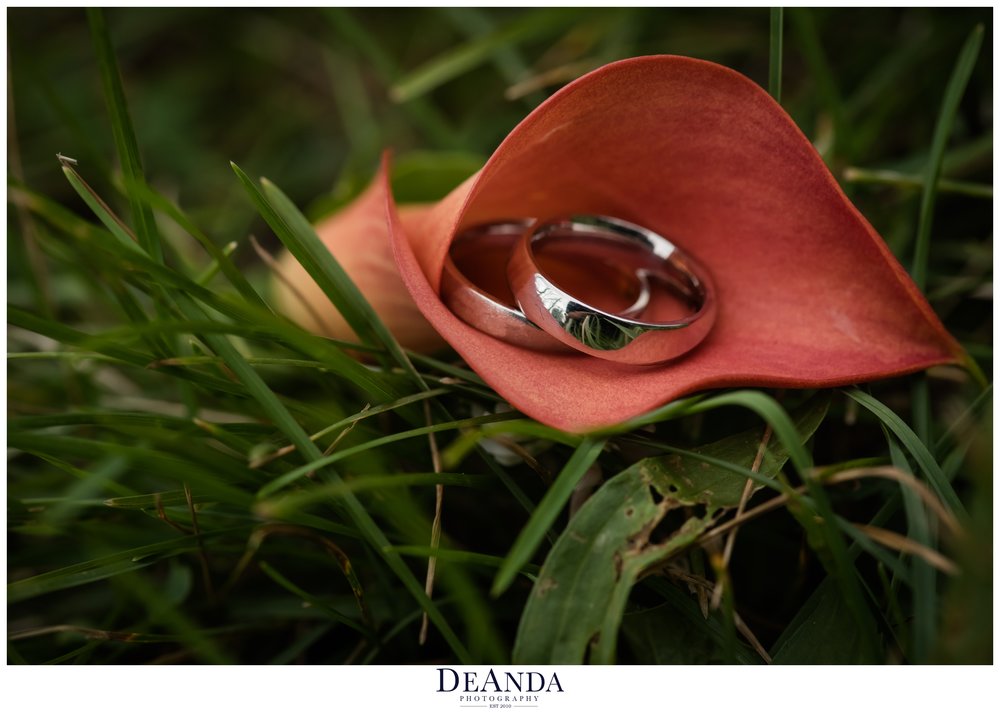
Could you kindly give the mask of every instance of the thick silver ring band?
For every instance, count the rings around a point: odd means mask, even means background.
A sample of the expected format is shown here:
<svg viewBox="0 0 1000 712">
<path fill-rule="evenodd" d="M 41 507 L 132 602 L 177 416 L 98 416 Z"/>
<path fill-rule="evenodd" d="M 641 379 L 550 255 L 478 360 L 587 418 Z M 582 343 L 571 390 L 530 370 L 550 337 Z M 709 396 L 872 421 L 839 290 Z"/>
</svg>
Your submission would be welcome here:
<svg viewBox="0 0 1000 712">
<path fill-rule="evenodd" d="M 712 283 L 706 270 L 667 239 L 649 230 L 623 220 L 600 216 L 577 216 L 570 218 L 539 223 L 527 229 L 511 253 L 508 265 L 508 282 L 523 313 L 548 334 L 566 345 L 596 357 L 628 364 L 652 364 L 675 358 L 694 348 L 707 336 L 715 321 L 717 303 Z M 644 277 L 657 280 L 686 301 L 692 313 L 673 321 L 643 321 L 604 311 L 581 301 L 559 287 L 537 264 L 536 253 L 546 241 L 561 238 L 576 240 L 596 238 L 616 241 L 621 250 L 619 259 Z"/>
<path fill-rule="evenodd" d="M 507 342 L 533 350 L 565 353 L 574 350 L 570 346 L 552 337 L 529 320 L 517 306 L 506 280 L 506 266 L 509 255 L 533 222 L 512 220 L 476 226 L 463 231 L 454 240 L 445 261 L 442 272 L 440 293 L 443 301 L 454 314 L 473 327 Z M 459 257 L 464 249 L 472 251 L 491 267 L 494 278 L 487 288 L 476 283 L 459 268 L 452 256 Z M 649 300 L 649 286 L 644 275 L 634 272 L 625 275 L 624 271 L 610 265 L 617 274 L 630 282 L 635 295 L 634 301 L 619 313 L 627 315 L 640 314 Z"/>
</svg>

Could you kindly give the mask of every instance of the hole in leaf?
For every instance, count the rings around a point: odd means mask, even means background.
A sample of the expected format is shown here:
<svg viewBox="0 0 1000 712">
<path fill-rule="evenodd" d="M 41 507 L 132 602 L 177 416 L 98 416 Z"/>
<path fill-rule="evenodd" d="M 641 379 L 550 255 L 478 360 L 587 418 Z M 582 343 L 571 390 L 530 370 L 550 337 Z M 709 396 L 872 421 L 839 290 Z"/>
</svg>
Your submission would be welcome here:
<svg viewBox="0 0 1000 712">
<path fill-rule="evenodd" d="M 668 541 L 675 536 L 689 519 L 704 519 L 708 514 L 707 506 L 699 503 L 694 506 L 671 508 L 650 534 L 648 542 L 652 545 L 661 544 Z"/>
</svg>

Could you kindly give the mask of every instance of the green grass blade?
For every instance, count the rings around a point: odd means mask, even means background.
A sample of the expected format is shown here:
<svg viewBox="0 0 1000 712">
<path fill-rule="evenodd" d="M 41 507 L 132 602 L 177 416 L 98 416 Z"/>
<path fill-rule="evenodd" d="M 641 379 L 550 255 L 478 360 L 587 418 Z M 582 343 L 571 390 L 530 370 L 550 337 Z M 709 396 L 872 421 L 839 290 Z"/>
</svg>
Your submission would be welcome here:
<svg viewBox="0 0 1000 712">
<path fill-rule="evenodd" d="M 984 29 L 982 25 L 977 25 L 968 38 L 960 53 L 947 86 L 933 137 L 929 161 L 925 170 L 916 241 L 911 272 L 914 281 L 921 290 L 925 289 L 935 198 L 944 154 L 958 108 L 978 57 L 983 39 Z"/>
<path fill-rule="evenodd" d="M 578 19 L 561 9 L 532 10 L 507 26 L 451 49 L 426 63 L 398 81 L 390 90 L 390 96 L 394 101 L 402 103 L 423 95 L 487 61 L 497 52 L 533 38 L 546 35 L 569 22 L 574 22 Z"/>
<path fill-rule="evenodd" d="M 848 396 L 874 414 L 900 441 L 916 462 L 925 475 L 930 486 L 953 513 L 967 519 L 968 513 L 955 491 L 927 447 L 901 418 L 877 399 L 857 389 L 846 391 Z"/>
<path fill-rule="evenodd" d="M 121 244 L 137 252 L 142 251 L 128 228 L 113 212 L 72 167 L 64 164 L 63 171 L 71 185 L 88 206 Z"/>
<path fill-rule="evenodd" d="M 59 322 L 39 316 L 15 306 L 8 304 L 7 311 L 8 324 L 51 338 L 60 343 L 81 346 L 95 337 L 71 328 Z M 125 363 L 144 367 L 156 358 L 149 354 L 113 344 L 109 344 L 98 353 Z"/>
<path fill-rule="evenodd" d="M 824 564 L 835 576 L 849 610 L 860 629 L 869 630 L 871 614 L 862 591 L 858 573 L 853 564 L 826 493 L 812 474 L 812 459 L 805 448 L 804 441 L 788 414 L 773 398 L 756 391 L 736 391 L 707 399 L 693 406 L 689 412 L 710 410 L 722 405 L 738 405 L 755 411 L 770 424 L 775 434 L 787 449 L 789 457 L 806 486 L 812 503 L 795 496 L 788 506 L 805 530 L 810 544 L 817 552 Z M 869 654 L 877 656 L 878 642 L 866 636 L 865 641 Z"/>
<path fill-rule="evenodd" d="M 280 212 L 272 202 L 235 163 L 231 163 L 232 168 L 258 211 L 292 255 L 299 261 L 328 297 L 363 343 L 369 345 L 379 345 L 379 340 L 375 327 L 369 318 L 362 305 L 367 304 L 347 275 L 315 234 L 313 227 L 302 217 L 290 225 L 287 219 L 289 211 Z"/>
<path fill-rule="evenodd" d="M 926 664 L 937 636 L 937 614 L 939 602 L 937 592 L 937 575 L 934 567 L 920 557 L 914 556 L 911 562 L 912 573 L 911 582 L 913 597 L 912 648 L 909 661 L 916 664 Z M 932 549 L 936 548 L 925 506 L 917 494 L 908 487 L 900 487 L 907 520 L 907 536 L 917 542 Z M 912 474 L 909 462 L 895 438 L 883 426 L 894 466 L 903 471 Z"/>
<path fill-rule="evenodd" d="M 978 416 L 981 408 L 988 402 L 992 402 L 992 384 L 989 384 L 974 400 L 964 412 L 950 423 L 948 428 L 937 440 L 934 444 L 934 452 L 939 456 L 944 455 L 943 451 L 950 439 L 974 422 L 974 418 Z"/>
<path fill-rule="evenodd" d="M 575 487 L 588 469 L 597 459 L 604 447 L 604 440 L 594 440 L 587 438 L 580 444 L 549 489 L 516 539 L 496 576 L 491 591 L 492 595 L 499 596 L 508 588 L 524 565 L 528 563 L 547 532 L 569 500 Z"/>
<path fill-rule="evenodd" d="M 196 239 L 214 260 L 214 264 L 226 277 L 244 299 L 250 304 L 263 310 L 271 310 L 223 249 L 218 247 L 205 233 L 200 230 L 184 212 L 170 201 L 149 187 L 145 187 L 144 195 L 149 202 L 150 206 L 167 216 L 190 235 Z"/>
<path fill-rule="evenodd" d="M 389 444 L 433 433 L 476 426 L 517 417 L 517 413 L 501 413 L 474 417 L 462 420 L 443 422 L 399 432 L 371 440 L 361 444 L 335 452 L 327 456 L 320 455 L 301 466 L 276 478 L 260 489 L 257 496 L 261 498 L 269 497 L 295 481 L 303 478 L 309 473 L 360 453 Z"/>
<path fill-rule="evenodd" d="M 227 665 L 234 663 L 216 644 L 186 613 L 174 604 L 159 585 L 155 585 L 138 572 L 125 572 L 121 577 L 123 586 L 130 595 L 142 603 L 148 611 L 149 619 L 175 631 L 179 638 L 183 640 L 187 649 L 204 663 Z"/>
<path fill-rule="evenodd" d="M 480 39 L 488 36 L 497 31 L 496 24 L 490 14 L 482 8 L 462 7 L 442 7 L 437 10 L 446 21 L 453 25 L 471 39 Z M 507 84 L 513 85 L 532 73 L 531 65 L 514 43 L 496 48 L 492 55 L 492 62 Z M 537 90 L 524 97 L 530 108 L 545 99 L 543 93 Z"/>
<path fill-rule="evenodd" d="M 393 550 L 403 555 L 424 558 L 434 558 L 455 563 L 470 564 L 494 569 L 498 569 L 504 561 L 503 557 L 496 556 L 461 550 L 414 545 L 393 546 Z M 532 564 L 525 564 L 519 573 L 533 580 L 540 570 L 539 566 Z"/>
<path fill-rule="evenodd" d="M 264 195 L 279 217 L 290 230 L 287 235 L 291 241 L 284 244 L 302 262 L 300 256 L 305 257 L 303 265 L 314 279 L 320 274 L 340 297 L 341 301 L 349 306 L 350 317 L 342 311 L 344 316 L 356 331 L 355 322 L 363 324 L 366 331 L 370 332 L 387 349 L 399 366 L 403 368 L 423 390 L 427 390 L 427 386 L 395 338 L 367 300 L 316 234 L 314 228 L 305 217 L 278 187 L 266 179 L 261 179 Z"/>
<path fill-rule="evenodd" d="M 31 313 L 8 304 L 8 324 L 51 338 L 59 343 L 97 352 L 103 359 L 145 370 L 158 359 L 153 355 L 122 346 L 120 341 L 109 341 L 101 337 L 84 333 L 60 323 Z M 240 390 L 227 380 L 188 369 L 170 369 L 158 369 L 157 371 L 169 377 L 184 379 L 222 393 L 240 394 Z M 83 358 L 87 355 L 71 354 Z"/>
<path fill-rule="evenodd" d="M 622 433 L 628 433 L 648 425 L 675 419 L 687 414 L 693 405 L 705 399 L 706 395 L 698 395 L 687 398 L 680 399 L 667 404 L 645 414 L 636 417 L 620 425 L 600 430 L 594 434 L 610 435 Z"/>
<path fill-rule="evenodd" d="M 39 521 L 44 526 L 50 526 L 57 529 L 70 520 L 82 508 L 87 506 L 91 499 L 107 491 L 114 491 L 116 482 L 128 468 L 128 459 L 112 456 L 89 465 L 86 472 L 80 471 L 76 482 L 66 488 L 63 498 L 49 506 L 42 512 Z"/>
<path fill-rule="evenodd" d="M 901 188 L 917 188 L 924 189 L 926 183 L 925 176 L 917 174 L 909 174 L 891 170 L 868 169 L 857 167 L 850 167 L 844 170 L 843 178 L 845 182 L 881 185 L 888 185 Z M 980 183 L 939 178 L 937 182 L 937 192 L 942 193 L 952 193 L 965 196 L 993 200 L 993 189 L 991 185 Z"/>
<path fill-rule="evenodd" d="M 131 549 L 12 582 L 7 585 L 7 603 L 14 603 L 55 591 L 75 587 L 114 576 L 126 571 L 141 568 L 166 558 L 197 550 L 198 536 L 183 536 L 157 543 Z M 231 533 L 249 529 L 249 527 L 239 527 L 201 533 L 201 539 L 210 539 Z"/>
<path fill-rule="evenodd" d="M 804 445 L 804 440 L 789 415 L 773 398 L 759 391 L 742 390 L 715 396 L 691 405 L 686 412 L 693 413 L 709 411 L 723 406 L 737 405 L 754 411 L 770 424 L 775 434 L 787 449 L 789 458 L 803 479 L 808 479 L 812 464 L 812 460 Z"/>
<path fill-rule="evenodd" d="M 265 561 L 260 561 L 259 566 L 261 571 L 283 588 L 299 598 L 306 604 L 321 610 L 328 615 L 335 621 L 347 626 L 360 633 L 369 639 L 374 641 L 374 636 L 371 630 L 327 604 L 321 599 L 307 592 L 293 583 L 286 577 Z"/>
<path fill-rule="evenodd" d="M 783 8 L 779 7 L 770 8 L 770 35 L 769 58 L 769 76 L 768 91 L 777 103 L 781 103 L 782 79 L 783 43 L 783 23 L 784 17 Z"/>
<path fill-rule="evenodd" d="M 232 167 L 257 208 L 282 242 L 302 265 L 340 312 L 363 343 L 370 345 L 381 344 L 391 353 L 397 362 L 426 391 L 425 384 L 397 342 L 377 314 L 316 234 L 311 224 L 282 192 L 269 181 L 262 180 L 262 193 L 236 164 L 232 163 Z"/>
<path fill-rule="evenodd" d="M 51 217 L 59 227 L 75 238 L 89 241 L 88 246 L 111 253 L 114 259 L 105 263 L 133 277 L 136 270 L 147 272 L 152 278 L 149 289 L 155 295 L 167 290 L 194 297 L 218 311 L 236 320 L 256 324 L 271 325 L 282 332 L 284 340 L 289 340 L 312 355 L 319 356 L 316 347 L 320 342 L 282 320 L 269 311 L 257 309 L 251 304 L 224 299 L 212 290 L 198 284 L 191 279 L 169 268 L 147 256 L 132 243 L 126 246 L 121 240 L 115 241 L 103 239 L 108 235 L 62 209 L 49 216 L 50 211 L 44 209 L 47 203 L 32 200 L 31 207 L 43 210 L 42 217 Z M 387 380 L 374 371 L 365 367 L 336 348 L 323 349 L 322 360 L 327 363 L 332 371 L 339 373 L 380 398 L 393 396 L 395 389 L 388 384 Z M 104 224 L 120 222 L 103 201 L 96 200 L 90 204 Z M 147 364 L 155 359 L 149 358 Z"/>
<path fill-rule="evenodd" d="M 144 187 L 145 183 L 136 137 L 127 104 L 117 61 L 103 11 L 97 8 L 88 8 L 87 13 L 99 66 L 116 146 L 121 163 L 139 244 L 147 254 L 158 260 L 162 260 L 162 247 L 151 210 L 141 195 L 131 186 Z"/>
<path fill-rule="evenodd" d="M 354 16 L 352 10 L 345 8 L 326 8 L 326 16 L 337 33 L 337 40 L 351 44 L 378 73 L 385 84 L 390 85 L 396 82 L 402 74 L 394 59 L 388 54 L 379 41 Z M 412 122 L 428 136 L 436 147 L 454 149 L 463 148 L 463 142 L 459 137 L 459 133 L 444 113 L 433 103 L 421 96 L 403 105 L 404 110 Z"/>
<path fill-rule="evenodd" d="M 855 544 L 885 566 L 888 571 L 892 572 L 896 579 L 906 585 L 911 585 L 912 581 L 908 570 L 899 558 L 888 552 L 852 523 L 840 517 L 837 517 L 837 525 L 845 534 L 853 540 Z"/>
<path fill-rule="evenodd" d="M 247 510 L 253 505 L 254 499 L 246 492 L 232 483 L 252 485 L 259 481 L 258 475 L 236 460 L 224 458 L 208 449 L 191 446 L 182 454 L 160 452 L 147 447 L 47 433 L 43 434 L 14 431 L 9 434 L 9 446 L 47 460 L 54 456 L 69 460 L 84 459 L 93 460 L 111 456 L 119 456 L 127 459 L 146 476 L 157 476 L 179 484 L 183 480 L 188 482 L 202 494 L 213 497 L 239 509 Z"/>
<path fill-rule="evenodd" d="M 814 16 L 814 9 L 805 7 L 792 7 L 789 13 L 792 26 L 796 31 L 799 42 L 812 83 L 815 87 L 822 109 L 828 112 L 833 128 L 833 143 L 824 159 L 829 161 L 831 157 L 841 155 L 846 144 L 845 107 L 835 77 L 821 42 Z"/>
<path fill-rule="evenodd" d="M 384 549 L 391 544 L 363 504 L 349 491 L 343 499 L 346 511 L 357 528 L 373 548 L 380 553 L 387 564 L 427 613 L 430 620 L 438 629 L 459 660 L 467 664 L 471 658 L 466 648 L 433 602 L 428 598 L 423 587 L 398 554 Z M 323 454 L 268 386 L 227 338 L 210 334 L 204 338 L 211 348 L 222 357 L 249 393 L 305 457 L 311 461 L 321 460 Z M 204 314 L 192 300 L 179 295 L 177 302 L 182 311 L 190 318 L 204 318 Z M 342 479 L 330 469 L 326 469 L 328 480 L 342 484 Z"/>
<path fill-rule="evenodd" d="M 365 474 L 345 482 L 318 486 L 275 499 L 260 501 L 254 509 L 261 517 L 281 519 L 290 513 L 297 512 L 314 504 L 339 499 L 348 493 L 369 490 L 387 490 L 398 487 L 429 486 L 438 484 L 463 487 L 484 487 L 490 479 L 481 475 L 468 475 L 460 473 L 396 473 L 384 475 Z"/>
<path fill-rule="evenodd" d="M 924 443 L 929 443 L 933 442 L 931 430 L 932 422 L 930 385 L 926 374 L 916 374 L 911 389 L 914 430 L 919 440 Z"/>
</svg>

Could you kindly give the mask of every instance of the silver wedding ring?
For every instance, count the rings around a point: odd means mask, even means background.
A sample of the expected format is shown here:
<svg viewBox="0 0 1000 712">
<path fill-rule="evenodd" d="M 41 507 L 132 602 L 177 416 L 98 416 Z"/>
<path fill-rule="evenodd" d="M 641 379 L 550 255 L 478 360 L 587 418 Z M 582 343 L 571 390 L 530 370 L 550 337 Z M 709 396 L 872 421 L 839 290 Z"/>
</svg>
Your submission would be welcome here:
<svg viewBox="0 0 1000 712">
<path fill-rule="evenodd" d="M 441 295 L 444 302 L 454 314 L 475 328 L 512 344 L 539 351 L 571 352 L 574 347 L 552 337 L 528 319 L 517 305 L 506 278 L 505 266 L 513 249 L 534 222 L 513 220 L 476 226 L 463 231 L 455 238 L 446 257 L 441 279 Z M 564 279 L 575 280 L 580 283 L 598 278 L 603 284 L 611 302 L 608 308 L 622 316 L 639 315 L 648 304 L 650 290 L 646 277 L 635 270 L 629 271 L 606 259 L 605 251 L 611 241 L 606 237 L 599 237 L 584 244 L 569 246 L 570 250 L 555 255 L 549 266 L 560 270 Z"/>
<path fill-rule="evenodd" d="M 546 333 L 567 346 L 596 357 L 627 364 L 653 364 L 681 356 L 702 342 L 715 322 L 717 302 L 709 275 L 705 269 L 666 238 L 642 227 L 619 219 L 597 216 L 579 216 L 571 218 L 538 223 L 526 230 L 511 252 L 507 274 L 509 285 L 523 314 Z M 570 242 L 585 243 L 596 239 L 602 241 L 609 258 L 618 260 L 621 267 L 663 287 L 682 301 L 688 312 L 679 318 L 664 320 L 643 320 L 609 312 L 582 300 L 563 288 L 549 271 L 539 265 L 540 257 L 555 244 Z"/>
<path fill-rule="evenodd" d="M 483 332 L 515 345 L 539 351 L 580 352 L 619 363 L 646 365 L 677 358 L 702 343 L 714 324 L 717 308 L 715 292 L 708 271 L 668 239 L 639 225 L 606 216 L 578 216 L 550 221 L 516 220 L 496 222 L 469 228 L 455 238 L 446 257 L 441 280 L 441 298 L 456 316 Z"/>
<path fill-rule="evenodd" d="M 456 236 L 446 257 L 441 278 L 441 295 L 444 302 L 453 313 L 467 323 L 485 333 L 512 344 L 539 351 L 568 351 L 568 346 L 551 337 L 528 320 L 516 305 L 505 279 L 480 287 L 457 266 L 456 261 L 467 271 L 471 272 L 468 252 L 477 250 L 485 262 L 504 264 L 514 244 L 522 237 L 530 222 L 511 221 L 487 224 L 469 229 Z"/>
</svg>

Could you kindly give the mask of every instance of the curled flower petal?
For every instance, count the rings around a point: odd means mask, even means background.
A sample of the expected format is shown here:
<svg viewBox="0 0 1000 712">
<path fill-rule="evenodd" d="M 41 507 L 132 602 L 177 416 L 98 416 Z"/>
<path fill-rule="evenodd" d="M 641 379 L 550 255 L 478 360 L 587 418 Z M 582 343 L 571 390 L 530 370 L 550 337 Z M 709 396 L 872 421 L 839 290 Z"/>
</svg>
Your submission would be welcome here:
<svg viewBox="0 0 1000 712">
<path fill-rule="evenodd" d="M 396 209 L 383 172 L 381 187 L 387 202 L 390 233 L 402 278 L 423 315 L 482 378 L 519 410 L 549 425 L 571 431 L 585 431 L 616 424 L 683 395 L 706 388 L 741 386 L 823 387 L 847 384 L 912 372 L 959 359 L 962 351 L 878 235 L 845 196 L 810 143 L 779 105 L 747 77 L 711 62 L 661 55 L 627 60 L 603 67 L 570 84 L 539 107 L 511 132 L 482 170 L 431 209 L 409 214 Z M 534 352 L 507 344 L 464 324 L 442 304 L 436 292 L 444 258 L 457 229 L 477 223 L 523 216 L 543 218 L 575 213 L 611 215 L 638 223 L 669 237 L 712 271 L 719 298 L 718 320 L 706 341 L 686 356 L 654 366 L 626 366 L 581 355 Z"/>
<path fill-rule="evenodd" d="M 385 216 L 384 193 L 378 186 L 371 186 L 349 206 L 325 220 L 316 227 L 318 235 L 404 348 L 428 353 L 444 346 L 442 338 L 425 319 L 402 282 L 392 253 Z M 278 308 L 295 322 L 311 330 L 333 338 L 357 342 L 357 337 L 343 317 L 296 259 L 287 252 L 280 259 L 273 291 Z M 421 204 L 401 208 L 400 216 L 404 226 L 430 208 Z"/>
</svg>

